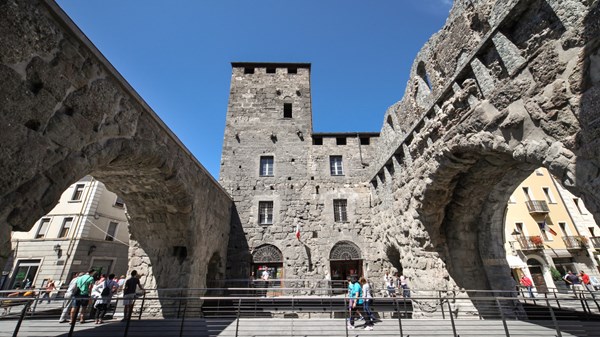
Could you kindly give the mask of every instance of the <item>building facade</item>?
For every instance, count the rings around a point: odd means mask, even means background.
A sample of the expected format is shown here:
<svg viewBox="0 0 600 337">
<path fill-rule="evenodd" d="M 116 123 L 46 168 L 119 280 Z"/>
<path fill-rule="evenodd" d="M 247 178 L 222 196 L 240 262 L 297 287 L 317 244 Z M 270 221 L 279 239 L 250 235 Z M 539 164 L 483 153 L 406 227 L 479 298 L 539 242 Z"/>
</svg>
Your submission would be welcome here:
<svg viewBox="0 0 600 337">
<path fill-rule="evenodd" d="M 517 281 L 524 272 L 532 279 L 538 291 L 547 291 L 553 288 L 564 288 L 564 283 L 561 279 L 569 270 L 575 272 L 584 271 L 591 275 L 598 275 L 598 262 L 594 257 L 595 252 L 600 246 L 594 244 L 594 233 L 598 233 L 599 228 L 581 201 L 563 188 L 545 168 L 539 168 L 519 185 L 509 199 L 506 212 L 505 231 L 507 260 Z"/>
<path fill-rule="evenodd" d="M 102 273 L 126 274 L 128 266 L 128 255 L 129 235 L 125 204 L 117 195 L 107 190 L 104 184 L 90 176 L 86 176 L 68 188 L 62 195 L 57 205 L 45 216 L 38 220 L 29 232 L 12 232 L 12 258 L 3 272 L 2 289 L 10 289 L 29 286 L 42 287 L 50 278 L 61 284 L 69 282 L 76 273 L 93 268 Z"/>
<path fill-rule="evenodd" d="M 370 192 L 366 175 L 379 134 L 366 132 L 324 133 L 313 133 L 310 79 L 310 64 L 288 63 L 233 63 L 231 86 L 221 162 L 220 183 L 233 199 L 237 213 L 233 220 L 228 257 L 228 277 L 236 278 L 260 277 L 266 269 L 271 278 L 344 280 L 350 276 L 369 275 L 369 270 L 381 268 L 378 245 L 375 241 L 370 211 Z"/>
</svg>

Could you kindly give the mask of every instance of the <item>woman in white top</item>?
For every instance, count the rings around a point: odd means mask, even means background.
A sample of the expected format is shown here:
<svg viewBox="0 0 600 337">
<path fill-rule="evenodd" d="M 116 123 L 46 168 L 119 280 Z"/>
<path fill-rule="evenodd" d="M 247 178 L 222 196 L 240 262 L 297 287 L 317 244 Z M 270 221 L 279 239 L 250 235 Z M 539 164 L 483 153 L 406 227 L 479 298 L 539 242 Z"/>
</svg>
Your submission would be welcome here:
<svg viewBox="0 0 600 337">
<path fill-rule="evenodd" d="M 362 276 L 359 281 L 362 287 L 362 292 L 364 301 L 363 302 L 363 307 L 365 315 L 364 314 L 365 322 L 365 330 L 373 330 L 373 315 L 370 309 L 370 306 L 372 302 L 372 298 L 371 289 L 369 282 Z"/>
</svg>

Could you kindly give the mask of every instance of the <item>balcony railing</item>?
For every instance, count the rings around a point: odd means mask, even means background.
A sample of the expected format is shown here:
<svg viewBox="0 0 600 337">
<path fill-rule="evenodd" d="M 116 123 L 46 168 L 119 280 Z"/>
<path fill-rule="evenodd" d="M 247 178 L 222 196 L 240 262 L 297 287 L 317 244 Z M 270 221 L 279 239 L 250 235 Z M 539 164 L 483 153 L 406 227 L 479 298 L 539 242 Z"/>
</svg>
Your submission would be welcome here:
<svg viewBox="0 0 600 337">
<path fill-rule="evenodd" d="M 518 236 L 517 240 L 522 250 L 527 250 L 542 249 L 543 247 L 543 241 L 541 237 L 539 236 Z"/>
<path fill-rule="evenodd" d="M 582 236 L 563 236 L 562 238 L 568 250 L 569 249 L 582 249 L 586 248 L 587 240 L 588 239 Z"/>
<path fill-rule="evenodd" d="M 594 248 L 600 249 L 600 237 L 590 237 L 590 240 Z"/>
<path fill-rule="evenodd" d="M 549 209 L 547 204 L 545 200 L 529 200 L 525 202 L 527 203 L 526 204 L 530 214 L 538 214 L 549 213 Z"/>
</svg>

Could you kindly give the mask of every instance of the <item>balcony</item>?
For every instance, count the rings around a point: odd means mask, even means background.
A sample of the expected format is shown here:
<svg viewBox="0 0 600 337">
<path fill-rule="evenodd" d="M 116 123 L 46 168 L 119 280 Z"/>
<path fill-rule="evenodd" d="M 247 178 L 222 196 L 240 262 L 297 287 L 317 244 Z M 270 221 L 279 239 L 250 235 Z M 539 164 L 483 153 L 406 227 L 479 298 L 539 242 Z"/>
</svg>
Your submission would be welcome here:
<svg viewBox="0 0 600 337">
<path fill-rule="evenodd" d="M 588 241 L 586 237 L 580 236 L 563 236 L 562 238 L 568 250 L 569 249 L 585 249 Z"/>
<path fill-rule="evenodd" d="M 547 204 L 545 200 L 529 200 L 525 202 L 530 214 L 544 214 L 549 213 L 549 209 Z"/>
<path fill-rule="evenodd" d="M 600 249 L 600 237 L 590 237 L 591 242 L 594 248 L 599 249 Z"/>
<path fill-rule="evenodd" d="M 516 238 L 521 248 L 521 250 L 530 250 L 543 249 L 543 239 L 539 236 L 520 236 Z"/>
</svg>

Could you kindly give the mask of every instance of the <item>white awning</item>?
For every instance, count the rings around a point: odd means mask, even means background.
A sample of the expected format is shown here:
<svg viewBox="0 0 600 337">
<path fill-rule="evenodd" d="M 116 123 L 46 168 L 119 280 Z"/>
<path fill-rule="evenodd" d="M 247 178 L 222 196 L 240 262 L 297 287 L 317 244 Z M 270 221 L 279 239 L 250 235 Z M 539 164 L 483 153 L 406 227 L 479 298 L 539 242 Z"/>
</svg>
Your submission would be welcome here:
<svg viewBox="0 0 600 337">
<path fill-rule="evenodd" d="M 572 255 L 568 250 L 564 249 L 549 249 L 548 251 L 547 249 L 548 256 L 550 256 L 552 258 L 570 258 L 573 256 Z"/>
<path fill-rule="evenodd" d="M 512 269 L 519 268 L 527 268 L 527 264 L 523 261 L 517 256 L 512 255 L 508 255 L 506 256 L 508 264 Z"/>
</svg>

